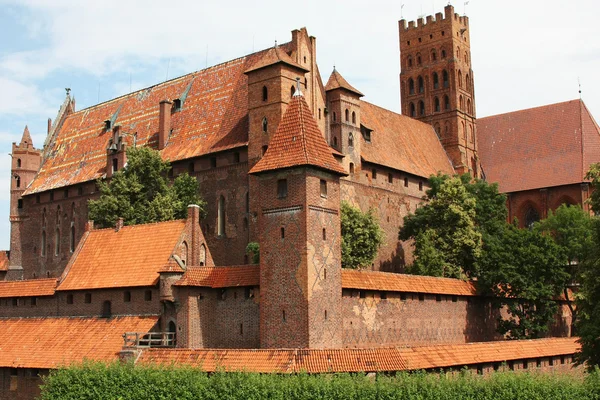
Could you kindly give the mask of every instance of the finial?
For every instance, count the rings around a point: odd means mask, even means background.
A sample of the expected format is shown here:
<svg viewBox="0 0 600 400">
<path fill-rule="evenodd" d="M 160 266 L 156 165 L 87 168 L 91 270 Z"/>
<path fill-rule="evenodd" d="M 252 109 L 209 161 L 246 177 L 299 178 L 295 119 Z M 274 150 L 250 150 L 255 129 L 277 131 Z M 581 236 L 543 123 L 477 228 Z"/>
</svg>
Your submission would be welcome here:
<svg viewBox="0 0 600 400">
<path fill-rule="evenodd" d="M 579 90 L 578 90 L 580 101 L 582 98 L 582 93 L 580 79 L 578 76 L 578 84 Z"/>
<path fill-rule="evenodd" d="M 277 40 L 275 38 L 274 47 L 275 48 L 279 47 L 278 46 Z"/>
<path fill-rule="evenodd" d="M 463 15 L 466 15 L 466 7 L 469 3 L 469 1 L 465 1 L 464 4 L 464 11 Z"/>
<path fill-rule="evenodd" d="M 403 9 L 405 4 L 401 4 L 401 12 L 400 19 L 403 19 Z"/>
<path fill-rule="evenodd" d="M 67 98 L 70 94 L 71 88 L 65 88 Z"/>
<path fill-rule="evenodd" d="M 296 79 L 297 86 L 296 84 L 296 89 L 294 95 L 294 97 L 298 96 L 302 96 L 303 95 L 300 88 L 300 79 L 298 76 Z"/>
</svg>

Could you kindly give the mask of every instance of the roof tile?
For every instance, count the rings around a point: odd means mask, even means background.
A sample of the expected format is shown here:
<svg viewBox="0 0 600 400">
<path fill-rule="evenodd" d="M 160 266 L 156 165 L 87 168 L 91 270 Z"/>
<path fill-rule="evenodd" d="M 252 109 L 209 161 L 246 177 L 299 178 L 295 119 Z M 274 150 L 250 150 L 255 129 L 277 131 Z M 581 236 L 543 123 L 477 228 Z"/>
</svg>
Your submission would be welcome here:
<svg viewBox="0 0 600 400">
<path fill-rule="evenodd" d="M 220 288 L 244 286 L 258 286 L 260 282 L 259 269 L 259 265 L 246 265 L 242 266 L 212 267 L 189 267 L 182 278 L 175 284 L 178 286 L 195 286 L 216 288 Z"/>
<path fill-rule="evenodd" d="M 57 279 L 51 278 L 49 279 L 37 279 L 17 281 L 0 281 L 0 298 L 22 297 L 37 296 L 50 296 L 54 295 L 57 283 Z"/>
</svg>

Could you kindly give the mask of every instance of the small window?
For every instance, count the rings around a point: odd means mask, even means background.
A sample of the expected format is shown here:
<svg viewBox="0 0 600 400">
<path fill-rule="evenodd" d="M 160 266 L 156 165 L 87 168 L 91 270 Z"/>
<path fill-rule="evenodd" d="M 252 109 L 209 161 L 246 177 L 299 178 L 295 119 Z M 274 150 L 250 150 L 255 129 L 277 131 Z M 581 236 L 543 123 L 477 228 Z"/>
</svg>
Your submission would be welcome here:
<svg viewBox="0 0 600 400">
<path fill-rule="evenodd" d="M 54 199 L 54 192 L 50 192 L 50 201 L 53 201 Z"/>
<path fill-rule="evenodd" d="M 336 122 L 336 112 L 333 112 L 333 122 Z"/>
<path fill-rule="evenodd" d="M 353 110 L 352 115 L 352 124 L 356 124 L 356 114 Z"/>
<path fill-rule="evenodd" d="M 323 228 L 322 231 L 322 239 L 325 240 L 326 240 L 327 237 L 326 232 L 326 228 Z"/>
<path fill-rule="evenodd" d="M 445 111 L 450 110 L 450 103 L 449 98 L 446 94 L 444 97 L 444 109 L 447 110 Z"/>
<path fill-rule="evenodd" d="M 68 198 L 69 196 L 69 191 L 68 189 L 64 189 L 63 194 L 63 198 Z"/>
<path fill-rule="evenodd" d="M 350 174 L 353 174 L 355 171 L 354 163 L 350 163 L 349 166 L 349 170 Z"/>
<path fill-rule="evenodd" d="M 147 301 L 151 301 L 152 299 L 152 290 L 146 290 L 144 294 L 144 300 Z"/>
<path fill-rule="evenodd" d="M 37 297 L 31 297 L 30 302 L 30 303 L 32 307 L 37 306 Z"/>
<path fill-rule="evenodd" d="M 333 139 L 333 147 L 336 148 L 337 148 L 338 144 L 338 141 L 336 136 L 334 136 Z"/>
<path fill-rule="evenodd" d="M 222 194 L 219 198 L 218 204 L 217 217 L 217 235 L 220 236 L 225 236 L 225 232 L 226 210 L 225 198 Z"/>
<path fill-rule="evenodd" d="M 90 293 L 85 293 L 84 303 L 90 304 L 92 301 L 92 294 Z"/>
<path fill-rule="evenodd" d="M 73 304 L 74 300 L 72 299 L 74 299 L 73 294 L 67 294 L 66 299 L 66 303 L 69 304 Z"/>
<path fill-rule="evenodd" d="M 442 77 L 443 82 L 443 86 L 444 88 L 448 88 L 449 86 L 449 76 L 447 71 L 445 69 L 442 74 L 443 78 Z"/>
<path fill-rule="evenodd" d="M 40 194 L 36 195 L 36 203 L 39 204 L 40 202 L 40 195 L 38 195 Z"/>
<path fill-rule="evenodd" d="M 419 191 L 422 191 L 423 189 L 423 182 L 421 182 L 423 181 L 419 182 Z"/>
<path fill-rule="evenodd" d="M 360 290 L 359 293 L 359 298 L 366 298 L 366 291 L 364 290 Z"/>
<path fill-rule="evenodd" d="M 377 170 L 373 168 L 372 171 L 372 178 L 375 179 L 377 178 Z"/>
<path fill-rule="evenodd" d="M 112 172 L 114 173 L 118 171 L 118 160 L 117 158 L 113 158 L 112 161 Z"/>
<path fill-rule="evenodd" d="M 435 97 L 434 100 L 434 108 L 435 112 L 439 112 L 441 111 L 440 102 L 438 97 Z"/>
<path fill-rule="evenodd" d="M 345 122 L 349 122 L 349 111 L 347 108 L 345 111 Z"/>
<path fill-rule="evenodd" d="M 439 78 L 437 73 L 435 71 L 432 76 L 433 85 L 433 89 L 438 89 L 439 87 Z"/>
<path fill-rule="evenodd" d="M 419 101 L 419 114 L 420 116 L 424 116 L 425 114 L 425 105 L 423 100 Z"/>
<path fill-rule="evenodd" d="M 123 298 L 124 302 L 131 302 L 131 293 L 130 291 L 126 291 L 124 292 L 124 296 Z"/>
<path fill-rule="evenodd" d="M 238 152 L 234 152 L 233 157 L 234 164 L 235 163 L 239 163 L 240 161 L 240 153 Z"/>
<path fill-rule="evenodd" d="M 15 176 L 16 184 L 16 188 L 20 188 L 21 185 L 21 181 L 20 176 Z"/>
<path fill-rule="evenodd" d="M 282 310 L 282 319 L 285 323 L 286 321 L 286 314 L 285 310 Z"/>
<path fill-rule="evenodd" d="M 188 165 L 188 173 L 190 174 L 194 172 L 195 170 L 195 166 L 194 162 L 189 162 Z"/>
<path fill-rule="evenodd" d="M 74 252 L 75 248 L 75 228 L 73 224 L 70 229 L 70 251 L 71 253 Z"/>
<path fill-rule="evenodd" d="M 17 168 L 20 168 L 22 164 L 21 159 L 17 159 Z"/>
<path fill-rule="evenodd" d="M 292 85 L 290 91 L 290 96 L 293 97 L 295 93 L 296 90 L 294 85 Z"/>
<path fill-rule="evenodd" d="M 414 104 L 414 103 L 411 102 L 409 105 L 409 113 L 410 117 L 416 117 L 416 108 Z"/>
<path fill-rule="evenodd" d="M 380 293 L 380 299 L 385 300 L 387 299 L 387 292 L 384 291 Z"/>
<path fill-rule="evenodd" d="M 23 199 L 18 199 L 18 209 L 22 209 L 23 207 Z"/>
<path fill-rule="evenodd" d="M 436 296 L 436 302 L 441 302 L 442 300 L 442 296 L 438 294 Z"/>
<path fill-rule="evenodd" d="M 404 180 L 404 187 L 408 187 L 409 183 L 409 181 L 407 177 L 405 177 Z"/>
<path fill-rule="evenodd" d="M 14 307 L 18 307 L 19 303 L 18 298 L 13 298 L 12 300 L 12 304 Z"/>
<path fill-rule="evenodd" d="M 424 301 L 424 298 L 425 300 L 424 294 L 419 294 L 418 297 L 419 301 Z"/>
<path fill-rule="evenodd" d="M 415 88 L 414 81 L 411 77 L 408 82 L 409 88 L 409 94 L 411 95 L 415 94 Z"/>
<path fill-rule="evenodd" d="M 104 129 L 106 130 L 110 130 L 112 126 L 112 124 L 111 120 L 105 120 L 104 123 Z"/>
<path fill-rule="evenodd" d="M 318 118 L 320 121 L 321 117 L 321 108 L 319 108 L 318 111 Z"/>
<path fill-rule="evenodd" d="M 281 239 L 284 239 L 285 237 L 285 229 L 286 228 L 282 227 L 280 229 L 280 235 Z"/>
<path fill-rule="evenodd" d="M 393 175 L 392 173 L 388 173 L 388 183 L 393 184 Z"/>
<path fill-rule="evenodd" d="M 418 89 L 419 93 L 424 93 L 424 81 L 422 77 L 420 75 L 418 78 Z"/>
<path fill-rule="evenodd" d="M 348 137 L 348 145 L 349 147 L 353 147 L 353 132 L 349 132 Z"/>
<path fill-rule="evenodd" d="M 60 234 L 60 230 L 57 226 L 55 233 L 55 256 L 58 256 L 60 253 Z"/>
<path fill-rule="evenodd" d="M 263 145 L 261 151 L 263 157 L 267 151 L 268 147 L 268 145 Z"/>
<path fill-rule="evenodd" d="M 451 302 L 457 302 L 458 300 L 457 296 L 452 296 L 451 300 L 453 301 Z"/>
<path fill-rule="evenodd" d="M 266 86 L 263 86 L 262 91 L 262 99 L 263 101 L 267 101 L 268 99 L 268 90 Z"/>
<path fill-rule="evenodd" d="M 217 165 L 217 161 L 216 157 L 211 157 L 210 160 L 210 164 L 211 168 L 215 168 Z"/>
<path fill-rule="evenodd" d="M 262 131 L 265 133 L 267 133 L 268 129 L 268 121 L 266 117 L 264 117 L 262 121 Z"/>
<path fill-rule="evenodd" d="M 407 63 L 408 67 L 412 67 L 413 65 L 412 57 L 409 56 L 407 59 Z M 408 45 L 410 45 L 410 41 L 409 40 Z"/>
<path fill-rule="evenodd" d="M 277 197 L 281 199 L 282 198 L 286 198 L 288 193 L 287 179 L 281 179 L 277 181 Z"/>
<path fill-rule="evenodd" d="M 326 198 L 327 196 L 327 181 L 322 179 L 320 181 L 320 196 Z"/>
<path fill-rule="evenodd" d="M 324 310 L 324 318 L 326 321 L 328 317 L 327 310 Z"/>
<path fill-rule="evenodd" d="M 46 256 L 47 241 L 46 238 L 46 231 L 44 230 L 42 231 L 41 242 L 41 254 L 42 256 Z"/>
<path fill-rule="evenodd" d="M 240 323 L 240 335 L 243 335 L 243 323 Z"/>
<path fill-rule="evenodd" d="M 405 301 L 407 300 L 407 296 L 406 293 L 401 293 L 400 296 L 401 301 Z"/>
<path fill-rule="evenodd" d="M 112 312 L 111 301 L 107 300 L 103 302 L 101 316 L 104 318 L 110 318 L 112 314 Z"/>
</svg>

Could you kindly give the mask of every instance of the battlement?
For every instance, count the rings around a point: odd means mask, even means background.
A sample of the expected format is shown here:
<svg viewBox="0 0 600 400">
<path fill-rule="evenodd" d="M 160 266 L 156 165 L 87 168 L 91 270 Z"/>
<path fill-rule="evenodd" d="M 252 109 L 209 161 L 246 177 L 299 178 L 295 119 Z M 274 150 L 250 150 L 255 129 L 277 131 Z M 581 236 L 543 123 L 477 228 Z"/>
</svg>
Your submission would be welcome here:
<svg viewBox="0 0 600 400">
<path fill-rule="evenodd" d="M 454 12 L 454 7 L 451 5 L 447 5 L 444 9 L 444 14 L 440 13 L 436 13 L 435 16 L 429 15 L 424 18 L 419 18 L 415 21 L 411 21 L 407 22 L 404 18 L 399 21 L 400 32 L 401 31 L 419 30 L 425 27 L 430 27 L 434 24 L 438 24 L 442 23 L 445 25 L 457 24 L 462 27 L 468 27 L 468 16 L 461 16 Z"/>
</svg>

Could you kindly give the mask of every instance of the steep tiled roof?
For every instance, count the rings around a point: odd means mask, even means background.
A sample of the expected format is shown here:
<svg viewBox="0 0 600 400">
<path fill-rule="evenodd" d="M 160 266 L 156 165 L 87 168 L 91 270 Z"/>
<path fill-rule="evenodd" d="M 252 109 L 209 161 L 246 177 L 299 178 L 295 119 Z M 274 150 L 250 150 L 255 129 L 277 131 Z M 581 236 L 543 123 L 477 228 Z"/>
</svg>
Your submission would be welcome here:
<svg viewBox="0 0 600 400">
<path fill-rule="evenodd" d="M 189 267 L 182 278 L 175 285 L 182 286 L 196 286 L 216 288 L 221 288 L 241 286 L 259 286 L 259 265 L 246 265 L 242 266 L 212 267 Z"/>
<path fill-rule="evenodd" d="M 0 250 L 0 272 L 8 270 L 9 260 L 7 251 L 4 251 Z"/>
<path fill-rule="evenodd" d="M 472 282 L 455 279 L 410 275 L 391 273 L 342 269 L 342 287 L 352 289 L 406 292 L 413 293 L 425 293 L 450 295 L 473 296 L 477 295 L 476 288 Z"/>
<path fill-rule="evenodd" d="M 325 90 L 327 91 L 336 89 L 341 88 L 348 90 L 359 95 L 359 96 L 363 96 L 363 94 L 348 83 L 338 71 L 334 67 L 334 69 L 328 80 L 327 85 L 326 83 Z"/>
<path fill-rule="evenodd" d="M 294 373 L 301 372 L 316 373 L 339 372 L 367 372 L 430 369 L 523 359 L 574 354 L 579 348 L 575 338 L 554 338 L 548 339 L 488 342 L 406 348 L 348 349 L 259 349 L 255 350 L 235 349 L 225 350 L 203 349 L 149 349 L 143 351 L 139 361 L 144 364 L 183 364 L 198 367 L 209 373 L 218 370 L 269 373 Z"/>
<path fill-rule="evenodd" d="M 147 317 L 125 316 L 110 318 L 9 318 L 0 320 L 0 367 L 45 368 L 55 368 L 88 359 L 92 360 L 111 361 L 117 359 L 119 351 L 123 348 L 123 332 L 147 332 L 157 323 L 158 317 Z"/>
<path fill-rule="evenodd" d="M 578 183 L 582 183 L 590 164 L 600 161 L 600 130 L 584 103 L 580 99 L 478 119 L 477 126 L 479 141 L 479 153 L 483 169 L 488 181 L 499 183 L 500 192 L 512 192 Z"/>
<path fill-rule="evenodd" d="M 0 281 L 0 298 L 22 297 L 37 296 L 50 296 L 54 295 L 57 283 L 56 279 L 52 278 L 50 279 L 37 279 L 17 281 Z"/>
<path fill-rule="evenodd" d="M 294 61 L 281 47 L 276 45 L 275 47 L 265 50 L 259 61 L 252 65 L 249 69 L 245 71 L 246 73 L 260 69 L 272 65 L 279 63 L 284 63 L 290 65 L 306 72 L 310 71 Z"/>
<path fill-rule="evenodd" d="M 409 369 L 427 369 L 485 363 L 501 362 L 522 359 L 526 359 L 573 354 L 579 350 L 579 345 L 576 338 L 551 338 L 547 339 L 527 340 L 515 340 L 447 345 L 439 345 L 401 349 L 401 355 L 406 361 Z"/>
<path fill-rule="evenodd" d="M 74 255 L 66 269 L 57 290 L 75 290 L 143 286 L 155 285 L 159 277 L 158 273 L 168 262 L 182 234 L 185 224 L 185 220 L 177 220 L 165 222 L 122 227 L 117 233 L 114 228 L 94 230 L 82 239 L 83 244 L 79 252 Z"/>
<path fill-rule="evenodd" d="M 299 166 L 313 166 L 342 175 L 347 175 L 344 169 L 335 159 L 321 132 L 303 95 L 296 94 L 292 98 L 275 133 L 271 139 L 267 151 L 261 160 L 251 169 L 250 173 L 257 173 Z"/>
<path fill-rule="evenodd" d="M 453 167 L 432 126 L 405 116 L 384 109 L 361 100 L 361 124 L 372 130 L 370 144 L 361 137 L 361 157 L 368 162 L 385 166 L 426 178 L 439 172 L 450 174 L 454 173 Z"/>
<path fill-rule="evenodd" d="M 244 72 L 261 60 L 265 50 L 152 86 L 68 115 L 45 152 L 46 158 L 37 176 L 27 190 L 26 194 L 34 193 L 96 179 L 105 175 L 106 150 L 113 131 L 104 129 L 104 121 L 111 120 L 114 126 L 119 125 L 121 134 L 128 143 L 133 143 L 135 134 L 136 145 L 158 147 L 159 101 L 167 99 L 180 99 L 182 103 L 181 111 L 173 113 L 171 119 L 172 132 L 161 154 L 162 158 L 174 161 L 200 156 L 219 151 L 247 145 L 248 138 L 247 77 Z M 278 46 L 286 51 L 290 44 Z"/>
<path fill-rule="evenodd" d="M 21 140 L 20 145 L 21 147 L 25 146 L 25 147 L 33 145 L 31 136 L 29 131 L 28 126 L 25 126 L 23 134 Z"/>
</svg>

